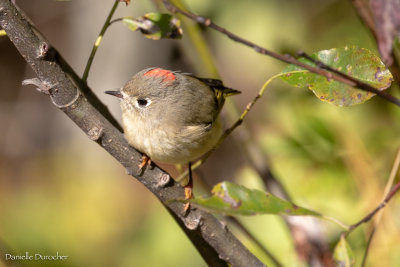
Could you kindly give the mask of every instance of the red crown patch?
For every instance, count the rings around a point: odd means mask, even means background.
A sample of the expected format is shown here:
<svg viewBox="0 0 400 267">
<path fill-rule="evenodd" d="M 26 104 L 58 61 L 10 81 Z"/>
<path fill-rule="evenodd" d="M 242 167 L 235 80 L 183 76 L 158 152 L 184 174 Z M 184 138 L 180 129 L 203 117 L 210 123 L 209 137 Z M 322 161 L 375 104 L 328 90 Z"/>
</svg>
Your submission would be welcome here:
<svg viewBox="0 0 400 267">
<path fill-rule="evenodd" d="M 176 75 L 172 72 L 171 71 L 159 68 L 154 68 L 156 69 L 152 69 L 143 74 L 143 76 L 145 76 L 158 77 L 163 78 L 162 82 L 166 82 L 170 83 L 174 81 L 176 79 Z"/>
</svg>

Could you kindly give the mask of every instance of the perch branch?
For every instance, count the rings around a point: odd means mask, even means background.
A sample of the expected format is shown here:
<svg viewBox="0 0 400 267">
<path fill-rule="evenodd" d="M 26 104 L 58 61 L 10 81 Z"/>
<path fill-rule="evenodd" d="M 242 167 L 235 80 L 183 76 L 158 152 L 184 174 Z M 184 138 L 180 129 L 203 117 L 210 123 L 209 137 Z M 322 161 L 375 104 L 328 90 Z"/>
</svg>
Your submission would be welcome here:
<svg viewBox="0 0 400 267">
<path fill-rule="evenodd" d="M 183 198 L 184 194 L 183 188 L 171 179 L 168 173 L 156 166 L 152 168 L 146 168 L 141 174 L 138 168 L 138 164 L 141 160 L 142 155 L 129 145 L 123 136 L 118 125 L 109 113 L 99 107 L 104 106 L 87 86 L 44 37 L 39 35 L 32 25 L 13 4 L 10 0 L 0 0 L 0 25 L 6 31 L 8 36 L 48 90 L 53 103 L 57 105 L 63 112 L 87 134 L 90 139 L 96 142 L 124 166 L 129 174 L 135 177 L 149 189 L 165 206 L 192 242 L 208 265 L 215 266 L 264 266 L 258 259 L 245 248 L 241 242 L 236 239 L 230 231 L 213 216 L 201 210 L 194 210 L 183 216 L 183 204 L 169 201 L 173 199 Z"/>
</svg>

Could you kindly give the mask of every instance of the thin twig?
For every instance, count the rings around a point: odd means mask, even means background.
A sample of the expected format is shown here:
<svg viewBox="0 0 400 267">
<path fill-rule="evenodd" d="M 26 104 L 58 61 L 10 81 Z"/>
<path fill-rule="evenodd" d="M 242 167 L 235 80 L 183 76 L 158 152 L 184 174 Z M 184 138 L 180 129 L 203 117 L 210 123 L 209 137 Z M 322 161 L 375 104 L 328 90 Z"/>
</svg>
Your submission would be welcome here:
<svg viewBox="0 0 400 267">
<path fill-rule="evenodd" d="M 204 155 L 203 155 L 201 159 L 195 162 L 192 166 L 192 170 L 196 169 L 204 163 L 208 158 L 224 141 L 236 128 L 242 124 L 244 120 L 248 113 L 259 99 L 261 98 L 265 91 L 268 85 L 276 78 L 282 76 L 287 75 L 287 73 L 281 73 L 271 77 L 271 78 L 266 81 L 251 102 L 249 102 L 244 110 L 238 119 L 234 122 L 232 126 L 226 130 L 225 131 L 220 138 L 215 146 L 209 151 Z M 188 174 L 188 170 L 185 170 L 177 179 L 176 177 L 176 181 L 180 182 L 183 181 Z M 299 72 L 303 72 L 301 71 L 295 71 L 291 73 Z"/>
<path fill-rule="evenodd" d="M 298 55 L 303 57 L 317 65 L 320 68 L 324 69 L 342 76 L 348 79 L 349 80 L 359 84 L 359 86 L 361 86 L 364 88 L 356 87 L 366 91 L 376 94 L 386 100 L 391 102 L 397 105 L 400 103 L 400 100 L 384 91 L 381 91 L 369 85 L 358 80 L 353 77 L 339 71 L 331 67 L 320 61 L 313 58 L 306 53 L 304 52 L 299 52 Z"/>
<path fill-rule="evenodd" d="M 318 74 L 324 76 L 329 80 L 333 79 L 337 81 L 362 90 L 375 93 L 380 97 L 400 107 L 400 99 L 394 97 L 384 92 L 378 90 L 372 86 L 363 82 L 353 78 L 349 79 L 347 75 L 343 73 L 339 72 L 330 72 L 320 68 L 311 66 L 305 63 L 296 60 L 293 56 L 289 55 L 282 55 L 274 52 L 262 47 L 239 36 L 212 22 L 210 19 L 195 15 L 195 14 L 183 10 L 174 5 L 167 0 L 163 0 L 164 5 L 170 12 L 175 13 L 179 13 L 187 17 L 196 22 L 213 29 L 225 35 L 229 38 L 234 41 L 245 45 L 254 49 L 258 53 L 272 57 L 281 61 L 299 66 L 313 73 Z"/>
<path fill-rule="evenodd" d="M 371 220 L 376 213 L 387 205 L 387 204 L 395 194 L 399 191 L 400 187 L 400 180 L 392 189 L 387 195 L 383 201 L 371 212 L 358 222 L 350 226 L 348 231 L 346 232 L 346 236 L 347 235 L 356 228 L 360 225 L 367 222 Z"/>
<path fill-rule="evenodd" d="M 400 149 L 398 149 L 396 157 L 392 167 L 390 175 L 384 191 L 384 196 L 388 195 L 389 191 L 393 184 L 399 169 L 400 163 Z M 367 246 L 363 256 L 363 260 L 361 266 L 365 266 L 367 257 L 368 255 L 369 249 L 371 245 L 373 238 L 374 237 L 379 223 L 380 223 L 383 213 L 384 212 L 380 212 L 375 219 L 372 228 L 370 235 L 368 239 Z"/>
<path fill-rule="evenodd" d="M 94 59 L 95 55 L 104 35 L 106 31 L 110 25 L 110 22 L 113 16 L 120 1 L 116 0 L 113 5 L 108 16 L 107 17 L 105 22 L 94 44 L 90 55 L 88 60 L 82 77 L 82 81 L 86 83 L 92 63 Z"/>
<path fill-rule="evenodd" d="M 249 112 L 258 100 L 261 98 L 265 91 L 268 85 L 276 78 L 282 76 L 287 75 L 287 73 L 282 73 L 275 75 L 268 79 L 263 85 L 257 94 L 253 99 L 252 101 L 248 103 L 245 109 L 237 120 L 231 127 L 226 130 L 219 140 L 217 144 L 214 149 L 220 145 L 236 128 L 242 124 L 245 118 Z M 298 71 L 295 71 L 291 73 L 294 73 Z"/>
<path fill-rule="evenodd" d="M 377 227 L 373 227 L 371 231 L 370 235 L 368 239 L 366 249 L 364 253 L 361 265 L 361 267 L 364 267 L 366 263 L 368 254 L 369 252 L 369 250 L 371 246 L 372 240 L 375 235 Z"/>
<path fill-rule="evenodd" d="M 348 230 L 350 226 L 333 217 L 324 215 L 321 215 L 321 219 L 322 218 L 335 224 L 341 227 L 345 230 Z"/>
</svg>

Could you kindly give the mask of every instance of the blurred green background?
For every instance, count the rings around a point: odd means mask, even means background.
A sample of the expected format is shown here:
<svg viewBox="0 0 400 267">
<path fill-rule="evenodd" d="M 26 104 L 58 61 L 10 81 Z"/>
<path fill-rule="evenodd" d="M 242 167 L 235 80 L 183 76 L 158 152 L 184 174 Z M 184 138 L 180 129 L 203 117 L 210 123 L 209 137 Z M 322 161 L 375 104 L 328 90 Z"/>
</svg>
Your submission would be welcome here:
<svg viewBox="0 0 400 267">
<path fill-rule="evenodd" d="M 156 198 L 134 179 L 125 173 L 124 168 L 95 143 L 91 141 L 63 114 L 52 105 L 48 97 L 40 94 L 31 87 L 21 87 L 21 80 L 35 76 L 6 37 L 0 37 L 0 222 L 0 266 L 171 266 L 206 266 L 201 257 Z M 269 160 L 273 171 L 299 205 L 313 209 L 349 224 L 357 222 L 380 202 L 400 141 L 400 109 L 376 97 L 364 104 L 348 108 L 340 108 L 319 101 L 310 90 L 290 87 L 280 81 L 274 81 L 247 118 L 245 125 Z M 241 36 L 279 53 L 293 53 L 301 49 L 309 53 L 320 50 L 351 45 L 368 48 L 378 54 L 372 35 L 360 22 L 349 0 L 262 1 L 228 0 L 186 0 L 190 9 Z M 137 71 L 154 66 L 193 72 L 200 76 L 209 75 L 195 51 L 175 40 L 152 41 L 130 31 L 121 24 L 116 23 L 109 29 L 97 54 L 88 81 L 90 86 L 119 119 L 119 106 L 115 100 L 102 92 L 120 87 Z M 67 1 L 16 1 L 42 32 L 78 73 L 82 74 L 93 43 L 114 1 L 77 0 Z M 211 30 L 205 30 L 204 34 L 225 84 L 243 92 L 233 100 L 241 111 L 268 78 L 282 70 L 285 65 L 242 46 Z M 242 145 L 229 138 L 197 173 L 211 184 L 224 180 L 232 180 L 252 188 L 263 188 L 256 174 L 247 164 L 241 153 Z M 400 266 L 400 201 L 396 196 L 386 208 L 371 248 L 367 266 Z M 276 215 L 239 218 L 285 266 L 304 266 L 297 258 L 290 233 L 282 219 Z M 139 16 L 155 10 L 151 0 L 133 0 L 130 6 L 120 5 L 114 17 Z M 26 251 L 46 255 L 68 255 L 64 262 L 5 261 L 4 253 L 23 255 Z M 370 228 L 363 226 L 349 236 L 359 266 Z M 323 221 L 320 230 L 333 247 L 341 230 L 331 223 Z M 239 232 L 233 229 L 241 240 L 267 265 L 271 261 Z M 390 92 L 399 97 L 399 88 L 395 85 Z M 195 190 L 199 195 L 202 191 L 195 179 Z M 226 118 L 226 125 L 233 123 Z M 188 37 L 184 32 L 185 45 Z"/>
</svg>

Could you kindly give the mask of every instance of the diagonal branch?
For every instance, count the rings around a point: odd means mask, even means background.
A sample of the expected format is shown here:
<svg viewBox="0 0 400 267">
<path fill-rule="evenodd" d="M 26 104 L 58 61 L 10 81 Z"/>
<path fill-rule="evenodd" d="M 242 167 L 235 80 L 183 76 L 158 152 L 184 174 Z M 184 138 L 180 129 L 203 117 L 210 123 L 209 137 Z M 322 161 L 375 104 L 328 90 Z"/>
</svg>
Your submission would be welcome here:
<svg viewBox="0 0 400 267">
<path fill-rule="evenodd" d="M 10 0 L 0 0 L 0 26 L 6 31 L 8 36 L 40 79 L 42 86 L 41 90 L 47 90 L 53 103 L 60 109 L 87 134 L 89 138 L 100 145 L 126 168 L 127 172 L 136 178 L 148 188 L 165 206 L 200 253 L 209 266 L 217 266 L 265 266 L 241 244 L 229 230 L 213 216 L 201 210 L 194 210 L 183 216 L 183 205 L 169 200 L 184 197 L 184 191 L 182 187 L 171 179 L 168 173 L 156 166 L 152 169 L 148 168 L 140 173 L 137 165 L 141 160 L 142 155 L 129 145 L 124 138 L 118 125 L 94 94 L 43 36 L 40 36 L 28 19 L 14 6 Z"/>
<path fill-rule="evenodd" d="M 395 194 L 400 191 L 400 180 L 393 186 L 392 185 L 395 179 L 397 173 L 399 169 L 400 161 L 400 150 L 399 148 L 397 155 L 393 164 L 389 179 L 385 189 L 385 197 L 377 207 L 362 219 L 356 223 L 352 225 L 350 225 L 349 229 L 345 233 L 345 235 L 349 235 L 353 230 L 362 224 L 369 222 L 376 214 L 378 212 L 385 207 Z M 383 213 L 380 213 L 375 222 L 374 228 L 368 241 L 368 245 L 371 242 L 378 222 L 379 222 Z"/>
<path fill-rule="evenodd" d="M 383 211 L 382 211 L 375 217 L 374 222 L 372 226 L 372 230 L 371 231 L 368 239 L 366 248 L 364 252 L 363 259 L 360 267 L 364 267 L 366 263 L 367 257 L 368 256 L 372 241 L 375 235 L 377 229 L 382 217 L 383 213 Z M 392 166 L 392 169 L 390 173 L 389 178 L 386 184 L 384 192 L 384 196 L 386 196 L 389 192 L 390 188 L 392 187 L 399 169 L 400 163 L 400 148 L 399 150 L 398 148 L 396 157 L 394 162 Z"/>
<path fill-rule="evenodd" d="M 368 214 L 362 219 L 358 222 L 350 226 L 349 230 L 346 232 L 346 236 L 347 235 L 356 228 L 362 224 L 365 223 L 369 222 L 374 216 L 377 212 L 384 208 L 395 194 L 399 191 L 400 191 L 400 180 L 391 190 L 386 196 L 384 200 L 372 211 Z"/>
<path fill-rule="evenodd" d="M 231 32 L 224 28 L 212 22 L 210 19 L 202 17 L 181 9 L 174 5 L 169 0 L 162 0 L 165 6 L 171 13 L 179 13 L 187 17 L 196 22 L 213 29 L 225 35 L 232 40 L 254 49 L 258 53 L 272 57 L 283 62 L 299 66 L 313 73 L 321 75 L 330 80 L 332 79 L 342 83 L 361 90 L 371 92 L 388 101 L 400 107 L 400 99 L 397 98 L 368 84 L 354 78 L 349 79 L 349 76 L 339 71 L 332 72 L 318 67 L 314 67 L 299 61 L 290 55 L 282 55 L 264 48 Z"/>
</svg>

